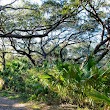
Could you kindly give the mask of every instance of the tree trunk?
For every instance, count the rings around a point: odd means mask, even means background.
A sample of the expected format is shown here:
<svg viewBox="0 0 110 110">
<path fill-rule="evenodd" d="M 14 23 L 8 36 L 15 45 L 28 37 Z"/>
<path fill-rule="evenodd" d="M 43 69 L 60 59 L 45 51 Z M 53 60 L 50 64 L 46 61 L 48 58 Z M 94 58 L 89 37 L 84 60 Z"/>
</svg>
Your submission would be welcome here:
<svg viewBox="0 0 110 110">
<path fill-rule="evenodd" d="M 32 55 L 27 54 L 26 55 L 34 66 L 36 65 L 35 62 L 35 60 L 30 56 Z"/>
<path fill-rule="evenodd" d="M 7 53 L 3 52 L 2 53 L 2 60 L 3 70 L 7 69 L 6 68 L 6 63 L 5 54 Z"/>
</svg>

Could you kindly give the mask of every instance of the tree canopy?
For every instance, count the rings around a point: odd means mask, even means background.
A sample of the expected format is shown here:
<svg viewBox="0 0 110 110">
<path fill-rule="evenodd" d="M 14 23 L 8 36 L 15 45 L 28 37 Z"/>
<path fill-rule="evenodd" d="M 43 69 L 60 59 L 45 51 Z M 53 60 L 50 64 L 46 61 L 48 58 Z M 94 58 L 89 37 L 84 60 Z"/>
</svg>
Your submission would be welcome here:
<svg viewBox="0 0 110 110">
<path fill-rule="evenodd" d="M 74 61 L 78 61 L 82 59 L 87 59 L 87 56 L 92 55 L 93 55 L 97 58 L 97 62 L 99 62 L 105 55 L 109 54 L 110 46 L 109 48 L 110 34 L 110 18 L 109 14 L 110 10 L 110 3 L 106 0 L 97 0 L 99 1 L 93 0 L 43 0 L 41 5 L 40 5 L 36 3 L 32 3 L 31 1 L 21 0 L 22 1 L 22 5 L 14 5 L 20 0 L 14 0 L 10 3 L 5 5 L 0 4 L 0 38 L 5 42 L 4 44 L 7 48 L 7 44 L 5 41 L 8 40 L 8 44 L 18 53 L 22 55 L 24 55 L 28 57 L 34 65 L 36 65 L 36 61 L 34 58 L 35 54 L 41 58 L 45 59 L 49 56 L 52 56 L 52 54 L 56 50 L 58 51 L 58 56 L 62 59 L 60 60 L 64 61 L 68 59 L 73 59 Z M 72 57 L 67 57 L 70 55 Z M 64 54 L 66 54 L 66 58 L 65 56 Z"/>
</svg>

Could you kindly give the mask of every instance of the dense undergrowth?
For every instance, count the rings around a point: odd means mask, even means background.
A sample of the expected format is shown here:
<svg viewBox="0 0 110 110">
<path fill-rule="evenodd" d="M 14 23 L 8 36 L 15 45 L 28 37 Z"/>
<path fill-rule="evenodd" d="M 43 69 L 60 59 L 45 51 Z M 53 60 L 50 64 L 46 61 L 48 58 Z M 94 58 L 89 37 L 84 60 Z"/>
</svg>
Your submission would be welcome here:
<svg viewBox="0 0 110 110">
<path fill-rule="evenodd" d="M 90 109 L 96 110 L 100 110 L 106 107 L 110 104 L 110 97 L 109 99 L 110 93 L 110 62 L 105 65 L 99 68 L 99 66 L 95 64 L 93 60 L 88 61 L 82 68 L 79 64 L 73 64 L 69 62 L 65 62 L 63 63 L 60 61 L 54 62 L 53 64 L 46 61 L 45 61 L 41 67 L 32 67 L 32 65 L 25 59 L 17 59 L 9 62 L 7 62 L 5 71 L 1 71 L 0 73 L 0 77 L 4 80 L 5 83 L 3 89 L 13 91 L 19 93 L 20 93 L 25 96 L 27 100 L 35 100 L 44 101 L 48 104 L 52 104 L 69 103 L 78 105 L 80 107 L 87 107 Z"/>
</svg>

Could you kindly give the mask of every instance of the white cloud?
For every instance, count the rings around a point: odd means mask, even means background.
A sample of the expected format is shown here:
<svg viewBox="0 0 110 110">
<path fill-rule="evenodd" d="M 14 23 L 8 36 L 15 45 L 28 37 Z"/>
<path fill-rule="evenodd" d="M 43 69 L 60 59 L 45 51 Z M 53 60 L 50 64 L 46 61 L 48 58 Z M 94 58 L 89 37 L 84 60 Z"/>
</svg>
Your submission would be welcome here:
<svg viewBox="0 0 110 110">
<path fill-rule="evenodd" d="M 2 6 L 10 3 L 14 1 L 15 0 L 0 0 L 0 5 L 2 5 Z M 42 2 L 40 1 L 42 0 L 27 0 L 25 1 L 29 1 L 33 3 L 38 3 L 40 6 Z M 23 3 L 21 2 L 23 1 L 19 0 L 15 2 L 14 5 L 19 5 Z"/>
<path fill-rule="evenodd" d="M 42 0 L 27 0 L 25 1 L 29 1 L 33 3 L 38 3 L 40 6 L 42 2 L 40 1 Z"/>
<path fill-rule="evenodd" d="M 0 5 L 4 5 L 8 4 L 12 2 L 12 0 L 6 0 L 8 1 L 3 0 L 0 0 Z"/>
</svg>

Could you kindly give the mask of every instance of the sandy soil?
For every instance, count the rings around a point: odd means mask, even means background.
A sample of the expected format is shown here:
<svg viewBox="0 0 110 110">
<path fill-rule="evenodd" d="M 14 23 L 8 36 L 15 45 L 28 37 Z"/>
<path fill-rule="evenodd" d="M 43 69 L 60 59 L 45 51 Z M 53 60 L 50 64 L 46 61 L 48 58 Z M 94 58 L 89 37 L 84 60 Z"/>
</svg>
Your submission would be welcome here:
<svg viewBox="0 0 110 110">
<path fill-rule="evenodd" d="M 11 100 L 5 97 L 0 97 L 0 110 L 30 110 L 26 108 L 26 104 L 19 103 L 17 100 Z"/>
<path fill-rule="evenodd" d="M 36 105 L 32 103 L 20 103 L 19 101 L 15 100 L 11 100 L 5 97 L 0 97 L 0 110 L 76 110 L 77 106 L 66 104 L 68 105 L 58 105 L 60 106 L 57 105 L 53 106 L 49 106 L 45 104 L 39 104 L 40 108 L 41 109 L 34 108 L 32 108 Z"/>
</svg>

